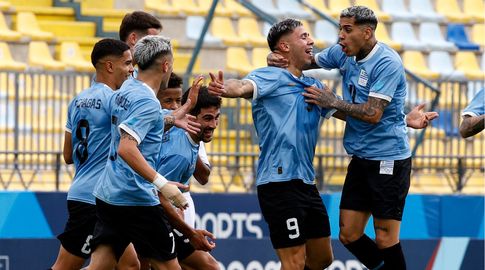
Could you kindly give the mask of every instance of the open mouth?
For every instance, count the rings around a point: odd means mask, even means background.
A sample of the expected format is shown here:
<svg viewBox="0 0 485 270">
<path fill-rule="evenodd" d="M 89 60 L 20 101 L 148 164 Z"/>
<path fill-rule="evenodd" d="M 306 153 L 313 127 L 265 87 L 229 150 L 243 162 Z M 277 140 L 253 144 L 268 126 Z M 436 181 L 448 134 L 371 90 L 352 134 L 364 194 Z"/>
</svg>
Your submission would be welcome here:
<svg viewBox="0 0 485 270">
<path fill-rule="evenodd" d="M 309 56 L 313 56 L 313 48 L 309 48 L 305 50 L 305 53 L 309 55 Z"/>
</svg>

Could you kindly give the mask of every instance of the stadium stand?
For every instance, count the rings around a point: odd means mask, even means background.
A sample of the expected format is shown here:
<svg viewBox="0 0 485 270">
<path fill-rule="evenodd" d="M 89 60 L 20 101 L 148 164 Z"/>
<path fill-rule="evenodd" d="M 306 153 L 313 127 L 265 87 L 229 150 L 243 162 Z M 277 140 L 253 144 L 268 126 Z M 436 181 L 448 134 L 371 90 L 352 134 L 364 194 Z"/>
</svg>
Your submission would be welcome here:
<svg viewBox="0 0 485 270">
<path fill-rule="evenodd" d="M 427 129 L 422 144 L 418 140 L 419 132 L 410 132 L 411 145 L 418 144 L 414 166 L 412 192 L 449 193 L 460 191 L 459 182 L 467 183 L 462 188 L 464 193 L 483 194 L 484 142 L 483 135 L 464 141 L 457 136 L 461 110 L 484 84 L 485 66 L 484 9 L 482 0 L 310 0 L 306 1 L 330 17 L 337 18 L 342 9 L 352 4 L 367 5 L 375 10 L 380 20 L 376 33 L 378 40 L 390 45 L 400 53 L 406 68 L 430 84 L 408 77 L 409 91 L 409 108 L 421 102 L 431 103 L 436 94 L 431 87 L 441 90 L 436 108 L 440 113 L 440 120 Z M 50 190 L 57 186 L 66 191 L 72 177 L 72 168 L 62 164 L 61 153 L 65 110 L 71 97 L 90 85 L 92 68 L 88 60 L 93 44 L 103 36 L 95 22 L 82 20 L 73 7 L 58 7 L 53 0 L 10 0 L 0 2 L 0 119 L 0 187 L 11 178 L 8 188 Z M 255 68 L 266 66 L 268 23 L 235 0 L 220 0 L 196 62 L 192 73 L 223 69 L 227 76 L 241 78 Z M 213 142 L 206 144 L 214 175 L 209 187 L 193 185 L 197 192 L 242 192 L 254 190 L 253 182 L 258 151 L 249 102 L 224 102 L 220 128 Z M 174 38 L 175 57 L 174 70 L 181 75 L 185 73 L 212 2 L 208 0 L 147 0 L 138 2 L 79 0 L 81 16 L 102 16 L 104 31 L 117 32 L 121 19 L 126 12 L 136 9 L 145 9 L 159 17 L 164 27 L 163 33 Z M 341 144 L 345 123 L 331 118 L 323 124 L 320 130 L 321 137 L 314 162 L 317 173 L 317 181 L 324 189 L 339 190 L 343 181 L 348 160 Z M 331 23 L 293 0 L 255 0 L 250 2 L 267 13 L 279 18 L 289 16 L 300 18 L 316 40 L 316 47 L 323 48 L 337 42 L 338 29 Z M 333 71 L 330 77 L 321 72 L 311 73 L 326 79 L 330 88 L 341 93 L 338 71 Z"/>
</svg>

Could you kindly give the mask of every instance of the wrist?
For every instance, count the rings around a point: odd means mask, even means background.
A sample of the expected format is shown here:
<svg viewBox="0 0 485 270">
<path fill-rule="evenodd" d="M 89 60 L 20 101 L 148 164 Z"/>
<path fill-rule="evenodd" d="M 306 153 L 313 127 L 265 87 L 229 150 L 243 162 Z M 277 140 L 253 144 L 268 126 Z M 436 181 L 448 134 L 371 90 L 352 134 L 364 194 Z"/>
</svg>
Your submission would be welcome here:
<svg viewBox="0 0 485 270">
<path fill-rule="evenodd" d="M 157 173 L 152 183 L 156 186 L 158 190 L 161 190 L 168 182 L 168 180 L 163 176 L 158 173 Z"/>
<path fill-rule="evenodd" d="M 168 126 L 173 126 L 175 123 L 175 116 L 172 114 L 168 114 L 170 115 L 167 115 L 165 124 Z"/>
</svg>

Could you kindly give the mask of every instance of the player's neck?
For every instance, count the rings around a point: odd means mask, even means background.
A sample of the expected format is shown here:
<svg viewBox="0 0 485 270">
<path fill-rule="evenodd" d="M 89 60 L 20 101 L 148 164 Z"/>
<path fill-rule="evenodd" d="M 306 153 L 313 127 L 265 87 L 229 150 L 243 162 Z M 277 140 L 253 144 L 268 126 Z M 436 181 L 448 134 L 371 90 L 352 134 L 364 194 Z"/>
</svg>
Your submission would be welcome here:
<svg viewBox="0 0 485 270">
<path fill-rule="evenodd" d="M 161 85 L 162 79 L 159 73 L 154 70 L 150 69 L 142 71 L 139 71 L 137 78 L 139 80 L 143 82 L 149 86 L 154 92 L 156 97 Z"/>
<path fill-rule="evenodd" d="M 372 39 L 365 45 L 362 48 L 356 56 L 356 60 L 359 61 L 365 58 L 372 50 L 377 43 L 377 41 L 376 39 Z"/>
<path fill-rule="evenodd" d="M 301 69 L 296 67 L 293 65 L 289 64 L 289 66 L 287 68 L 288 71 L 294 75 L 294 76 L 299 77 L 302 75 L 302 71 Z"/>
<path fill-rule="evenodd" d="M 110 80 L 109 76 L 106 76 L 106 74 L 98 72 L 97 74 L 96 72 L 96 78 L 95 80 L 97 83 L 101 83 L 105 84 L 113 90 L 117 90 L 116 85 L 114 81 L 115 80 Z"/>
</svg>

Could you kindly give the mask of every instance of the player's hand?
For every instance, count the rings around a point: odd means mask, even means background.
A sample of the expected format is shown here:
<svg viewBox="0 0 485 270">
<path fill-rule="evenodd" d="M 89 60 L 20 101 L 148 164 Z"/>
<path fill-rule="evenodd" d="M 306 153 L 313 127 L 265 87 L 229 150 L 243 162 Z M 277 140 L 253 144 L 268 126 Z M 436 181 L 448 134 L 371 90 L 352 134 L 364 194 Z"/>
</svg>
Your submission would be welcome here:
<svg viewBox="0 0 485 270">
<path fill-rule="evenodd" d="M 160 193 L 176 207 L 181 209 L 183 210 L 187 208 L 188 208 L 188 203 L 186 199 L 183 195 L 179 188 L 184 189 L 188 188 L 188 186 L 177 182 L 167 181 L 169 182 L 159 189 Z"/>
<path fill-rule="evenodd" d="M 206 230 L 202 230 L 194 229 L 194 233 L 188 238 L 194 249 L 199 250 L 205 251 L 207 252 L 213 250 L 216 246 L 214 242 L 215 238 L 216 239 L 214 235 Z"/>
<path fill-rule="evenodd" d="M 424 112 L 425 103 L 424 103 L 415 107 L 407 114 L 406 118 L 406 122 L 407 126 L 412 128 L 415 129 L 422 129 L 427 127 L 431 121 L 439 116 L 440 115 L 436 112 Z"/>
<path fill-rule="evenodd" d="M 185 104 L 179 108 L 173 111 L 172 114 L 175 118 L 174 125 L 185 130 L 190 133 L 197 134 L 200 130 L 201 125 L 196 121 L 196 117 L 189 114 L 190 110 L 194 108 L 197 102 L 199 91 L 203 81 L 204 77 L 199 75 L 194 81 L 191 86 L 188 98 Z"/>
<path fill-rule="evenodd" d="M 208 90 L 209 94 L 217 96 L 221 96 L 226 92 L 224 88 L 224 83 L 223 72 L 219 70 L 217 78 L 213 73 L 209 73 L 210 77 L 211 77 L 211 81 L 208 86 Z"/>
<path fill-rule="evenodd" d="M 325 108 L 333 108 L 333 104 L 337 99 L 337 98 L 333 92 L 327 87 L 329 86 L 324 85 L 324 89 L 320 89 L 314 86 L 306 87 L 304 92 L 302 94 L 305 98 L 305 102 L 319 106 Z"/>
<path fill-rule="evenodd" d="M 267 58 L 267 62 L 268 66 L 273 66 L 283 68 L 287 68 L 289 64 L 288 60 L 285 58 L 280 54 L 276 52 L 272 52 L 268 54 Z"/>
</svg>

